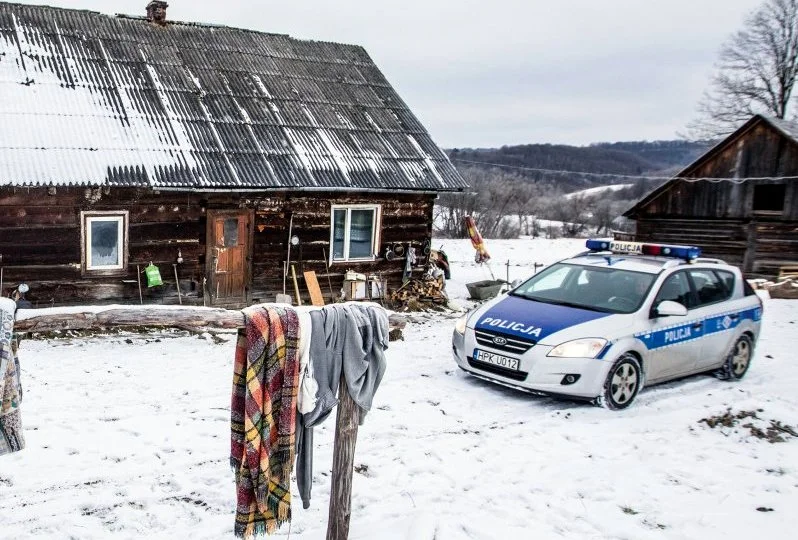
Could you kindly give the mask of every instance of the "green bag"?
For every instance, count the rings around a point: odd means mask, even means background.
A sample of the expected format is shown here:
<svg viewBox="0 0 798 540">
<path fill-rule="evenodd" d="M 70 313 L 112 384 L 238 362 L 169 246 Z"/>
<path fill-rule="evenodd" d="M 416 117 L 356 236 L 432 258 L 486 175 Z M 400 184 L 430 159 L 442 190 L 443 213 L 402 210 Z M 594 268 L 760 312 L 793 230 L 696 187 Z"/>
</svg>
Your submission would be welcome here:
<svg viewBox="0 0 798 540">
<path fill-rule="evenodd" d="M 151 263 L 145 269 L 145 273 L 147 280 L 147 286 L 152 287 L 159 286 L 163 284 L 162 278 L 158 267 Z"/>
</svg>

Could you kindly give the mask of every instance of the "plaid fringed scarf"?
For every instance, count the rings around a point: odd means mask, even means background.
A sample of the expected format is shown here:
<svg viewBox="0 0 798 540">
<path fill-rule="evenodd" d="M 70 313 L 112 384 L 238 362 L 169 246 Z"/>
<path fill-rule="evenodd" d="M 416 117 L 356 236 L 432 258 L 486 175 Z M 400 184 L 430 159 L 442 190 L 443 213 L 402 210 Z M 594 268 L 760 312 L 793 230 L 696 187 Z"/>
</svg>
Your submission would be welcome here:
<svg viewBox="0 0 798 540">
<path fill-rule="evenodd" d="M 298 316 L 293 308 L 254 306 L 244 310 L 246 325 L 239 333 L 236 350 L 231 408 L 231 465 L 235 473 L 237 486 L 237 509 L 235 523 L 235 536 L 242 538 L 251 538 L 272 533 L 285 522 L 291 519 L 290 481 L 295 451 L 295 426 L 299 372 L 298 342 L 299 332 Z"/>
<path fill-rule="evenodd" d="M 16 305 L 12 300 L 0 298 L 0 455 L 18 451 L 24 448 L 24 441 L 19 408 L 22 395 L 19 377 L 19 366 L 13 341 L 14 316 Z"/>
</svg>

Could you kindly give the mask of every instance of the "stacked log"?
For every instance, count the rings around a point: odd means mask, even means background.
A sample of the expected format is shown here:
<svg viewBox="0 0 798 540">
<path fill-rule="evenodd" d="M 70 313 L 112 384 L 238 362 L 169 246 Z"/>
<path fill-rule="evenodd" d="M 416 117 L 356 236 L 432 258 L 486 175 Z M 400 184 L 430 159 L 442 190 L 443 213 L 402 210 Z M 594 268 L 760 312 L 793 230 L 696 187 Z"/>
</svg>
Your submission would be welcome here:
<svg viewBox="0 0 798 540">
<path fill-rule="evenodd" d="M 435 306 L 441 306 L 447 304 L 448 298 L 444 290 L 445 284 L 442 279 L 416 279 L 409 280 L 396 290 L 390 293 L 389 299 L 395 309 L 403 308 L 413 310 L 421 310 Z"/>
</svg>

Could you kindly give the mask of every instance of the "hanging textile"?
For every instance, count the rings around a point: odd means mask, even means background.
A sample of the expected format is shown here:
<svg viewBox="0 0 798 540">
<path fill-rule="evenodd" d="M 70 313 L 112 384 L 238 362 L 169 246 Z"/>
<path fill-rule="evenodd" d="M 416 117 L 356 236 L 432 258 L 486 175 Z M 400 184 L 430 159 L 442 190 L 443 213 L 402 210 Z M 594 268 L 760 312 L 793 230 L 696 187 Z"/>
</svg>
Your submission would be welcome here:
<svg viewBox="0 0 798 540">
<path fill-rule="evenodd" d="M 24 449 L 24 438 L 21 424 L 20 407 L 22 392 L 20 381 L 20 371 L 13 339 L 14 315 L 16 308 L 15 302 L 6 298 L 0 298 L 0 456 Z"/>
<path fill-rule="evenodd" d="M 304 508 L 309 507 L 312 487 L 312 461 L 313 427 L 323 422 L 338 403 L 339 384 L 343 373 L 346 383 L 346 389 L 360 409 L 359 423 L 362 425 L 386 369 L 385 351 L 389 343 L 389 324 L 387 314 L 383 308 L 375 304 L 349 303 L 328 305 L 317 311 L 311 312 L 312 332 L 310 359 L 318 387 L 317 402 L 314 410 L 298 419 L 296 477 Z"/>
<path fill-rule="evenodd" d="M 254 306 L 244 310 L 245 328 L 240 330 L 236 349 L 231 406 L 231 465 L 235 473 L 237 488 L 237 509 L 235 521 L 235 535 L 240 538 L 250 538 L 272 533 L 291 518 L 290 480 L 295 452 L 295 426 L 297 410 L 297 391 L 299 375 L 299 356 L 298 352 L 299 322 L 297 314 L 291 307 Z"/>
<path fill-rule="evenodd" d="M 404 270 L 403 273 L 403 282 L 408 281 L 412 276 L 412 266 L 416 263 L 417 259 L 415 252 L 415 248 L 411 247 L 408 247 Z"/>
<path fill-rule="evenodd" d="M 300 331 L 299 347 L 299 367 L 300 371 L 299 380 L 299 389 L 297 399 L 297 409 L 300 414 L 304 414 L 310 412 L 315 408 L 318 389 L 310 362 L 310 346 L 312 330 L 312 322 L 310 312 L 307 308 L 300 307 L 296 309 L 298 315 Z"/>
<path fill-rule="evenodd" d="M 485 263 L 491 258 L 486 248 L 485 243 L 478 229 L 475 221 L 472 216 L 465 216 L 465 225 L 473 246 L 476 251 L 475 262 L 479 264 Z"/>
</svg>

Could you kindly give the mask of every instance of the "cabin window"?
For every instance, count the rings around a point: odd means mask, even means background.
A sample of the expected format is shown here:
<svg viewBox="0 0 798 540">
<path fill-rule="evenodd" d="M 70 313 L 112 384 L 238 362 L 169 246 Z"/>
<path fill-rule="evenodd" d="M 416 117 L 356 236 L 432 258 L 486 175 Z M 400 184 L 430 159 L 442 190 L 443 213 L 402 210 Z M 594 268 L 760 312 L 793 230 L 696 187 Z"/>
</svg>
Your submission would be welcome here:
<svg viewBox="0 0 798 540">
<path fill-rule="evenodd" d="M 128 212 L 82 212 L 82 265 L 85 273 L 118 273 L 126 269 L 127 261 Z"/>
<path fill-rule="evenodd" d="M 784 208 L 784 204 L 786 192 L 786 184 L 762 184 L 754 186 L 753 209 L 754 212 L 767 212 L 782 213 Z"/>
<path fill-rule="evenodd" d="M 331 224 L 331 253 L 333 262 L 340 261 L 375 260 L 375 248 L 378 243 L 378 225 L 380 214 L 380 205 L 364 205 L 342 206 L 334 205 L 332 209 Z"/>
</svg>

